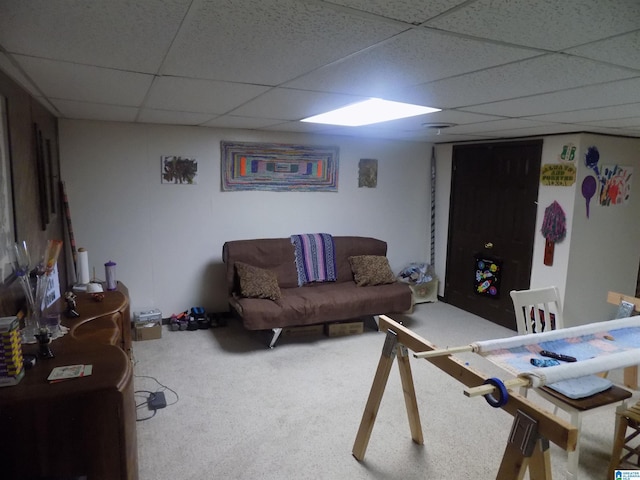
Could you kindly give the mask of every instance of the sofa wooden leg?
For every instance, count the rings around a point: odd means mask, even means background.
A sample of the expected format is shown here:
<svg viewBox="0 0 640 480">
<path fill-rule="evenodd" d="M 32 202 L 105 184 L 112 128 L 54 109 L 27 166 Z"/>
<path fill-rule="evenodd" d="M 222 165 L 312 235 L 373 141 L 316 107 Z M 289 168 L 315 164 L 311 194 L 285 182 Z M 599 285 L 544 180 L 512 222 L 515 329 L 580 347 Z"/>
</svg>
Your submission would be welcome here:
<svg viewBox="0 0 640 480">
<path fill-rule="evenodd" d="M 278 327 L 279 328 L 272 328 L 273 334 L 269 344 L 269 348 L 274 348 L 277 341 L 282 332 L 282 328 Z"/>
</svg>

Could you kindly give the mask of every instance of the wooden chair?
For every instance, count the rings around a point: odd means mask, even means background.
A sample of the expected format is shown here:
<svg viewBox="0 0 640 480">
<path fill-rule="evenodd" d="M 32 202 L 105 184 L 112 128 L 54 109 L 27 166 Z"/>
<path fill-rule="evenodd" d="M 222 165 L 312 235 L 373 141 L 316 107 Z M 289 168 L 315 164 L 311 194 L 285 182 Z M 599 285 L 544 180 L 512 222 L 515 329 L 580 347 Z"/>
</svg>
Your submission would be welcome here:
<svg viewBox="0 0 640 480">
<path fill-rule="evenodd" d="M 632 443 L 633 439 L 640 435 L 640 402 L 639 402 L 630 407 L 619 407 L 616 412 L 616 421 L 612 453 L 607 478 L 613 479 L 615 469 L 640 469 L 640 445 L 637 441 Z M 632 461 L 634 454 L 636 457 L 636 462 Z M 632 430 L 628 436 L 627 433 L 628 429 Z"/>
<path fill-rule="evenodd" d="M 518 333 L 522 334 L 537 333 L 564 328 L 561 302 L 558 287 L 552 286 L 542 288 L 510 292 L 514 307 Z M 554 415 L 558 409 L 565 411 L 570 415 L 570 423 L 580 431 L 583 413 L 620 402 L 626 409 L 626 401 L 632 394 L 628 391 L 615 385 L 603 392 L 581 399 L 571 399 L 548 387 L 543 387 L 536 389 L 536 393 L 554 405 Z M 580 434 L 578 434 L 578 439 L 574 452 L 568 452 L 567 473 L 567 478 L 577 479 L 579 458 Z"/>
<path fill-rule="evenodd" d="M 616 422 L 613 447 L 609 469 L 609 478 L 613 478 L 615 469 L 640 469 L 640 442 L 632 442 L 640 433 L 640 402 L 628 408 L 618 407 L 616 414 Z M 640 298 L 609 291 L 606 302 L 620 306 L 615 317 L 627 316 L 627 309 L 623 307 L 625 302 L 633 305 L 634 314 L 640 313 Z M 628 386 L 637 390 L 637 366 L 625 369 L 624 382 Z M 631 461 L 634 455 L 637 456 L 635 463 Z M 632 431 L 627 435 L 628 428 Z"/>
<path fill-rule="evenodd" d="M 542 288 L 516 291 L 516 290 L 511 291 L 510 293 L 514 306 L 518 334 L 521 335 L 532 333 L 539 333 L 546 331 L 564 328 L 562 313 L 562 309 L 559 291 L 556 286 Z"/>
<path fill-rule="evenodd" d="M 640 311 L 640 298 L 630 296 L 615 292 L 609 291 L 607 297 L 607 302 L 618 306 L 618 310 L 616 314 L 616 318 L 621 318 L 623 308 L 623 303 L 626 302 L 634 305 L 635 315 Z M 632 367 L 628 367 L 624 369 L 624 373 L 623 382 L 625 386 L 634 390 L 638 390 L 638 366 L 634 366 Z"/>
</svg>

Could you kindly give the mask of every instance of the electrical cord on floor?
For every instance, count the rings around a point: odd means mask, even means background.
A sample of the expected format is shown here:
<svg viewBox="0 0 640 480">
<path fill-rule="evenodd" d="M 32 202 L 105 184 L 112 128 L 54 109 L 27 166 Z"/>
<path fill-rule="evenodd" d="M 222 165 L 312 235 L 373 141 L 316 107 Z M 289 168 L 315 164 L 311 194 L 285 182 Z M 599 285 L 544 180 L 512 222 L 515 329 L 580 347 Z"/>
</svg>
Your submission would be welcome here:
<svg viewBox="0 0 640 480">
<path fill-rule="evenodd" d="M 148 378 L 156 382 L 161 387 L 155 391 L 145 390 L 139 390 L 134 392 L 134 396 L 136 399 L 136 421 L 145 421 L 154 417 L 157 413 L 158 409 L 173 405 L 179 401 L 179 394 L 174 390 L 158 381 L 155 377 L 142 375 L 134 375 L 135 378 Z M 154 413 L 146 417 L 138 418 L 138 410 L 145 406 Z M 175 396 L 175 400 L 170 403 L 166 403 L 165 395 L 164 391 L 169 391 Z M 143 401 L 139 401 L 139 399 L 144 399 Z"/>
</svg>

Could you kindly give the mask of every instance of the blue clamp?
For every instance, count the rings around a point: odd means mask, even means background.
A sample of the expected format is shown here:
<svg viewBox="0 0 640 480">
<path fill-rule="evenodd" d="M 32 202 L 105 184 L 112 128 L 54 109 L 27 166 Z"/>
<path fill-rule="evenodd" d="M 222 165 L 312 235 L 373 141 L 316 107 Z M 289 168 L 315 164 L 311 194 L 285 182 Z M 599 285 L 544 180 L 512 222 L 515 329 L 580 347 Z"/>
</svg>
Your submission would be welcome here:
<svg viewBox="0 0 640 480">
<path fill-rule="evenodd" d="M 497 408 L 501 407 L 507 403 L 509 396 L 506 388 L 503 382 L 497 378 L 493 377 L 485 380 L 482 384 L 489 384 L 495 387 L 495 389 L 499 392 L 499 396 L 496 398 L 493 393 L 489 393 L 484 396 L 486 400 L 492 407 Z"/>
</svg>

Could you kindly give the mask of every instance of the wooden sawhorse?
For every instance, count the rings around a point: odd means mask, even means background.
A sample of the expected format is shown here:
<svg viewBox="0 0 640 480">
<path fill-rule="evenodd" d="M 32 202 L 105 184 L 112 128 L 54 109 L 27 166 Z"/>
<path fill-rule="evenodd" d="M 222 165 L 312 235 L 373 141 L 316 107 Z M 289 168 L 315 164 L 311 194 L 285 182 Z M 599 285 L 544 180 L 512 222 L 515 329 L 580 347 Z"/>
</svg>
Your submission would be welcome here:
<svg viewBox="0 0 640 480">
<path fill-rule="evenodd" d="M 550 441 L 569 451 L 574 451 L 577 441 L 578 430 L 567 422 L 538 407 L 514 391 L 510 390 L 507 402 L 499 407 L 515 417 L 496 480 L 522 479 L 528 468 L 531 480 L 551 480 L 550 456 L 548 446 Z M 424 442 L 413 380 L 408 354 L 409 349 L 415 352 L 435 351 L 435 346 L 387 316 L 381 315 L 379 325 L 380 331 L 387 332 L 381 355 L 354 444 L 352 451 L 355 459 L 363 461 L 386 385 L 394 361 L 397 357 L 412 440 L 421 446 Z M 479 372 L 465 365 L 454 357 L 448 355 L 428 358 L 427 360 L 468 387 L 477 387 L 483 385 L 487 378 Z"/>
</svg>

